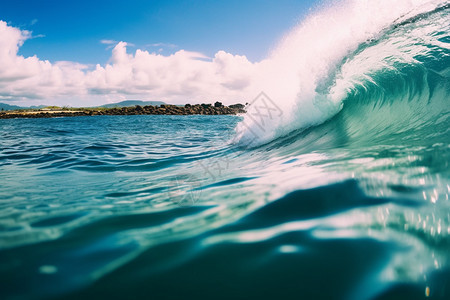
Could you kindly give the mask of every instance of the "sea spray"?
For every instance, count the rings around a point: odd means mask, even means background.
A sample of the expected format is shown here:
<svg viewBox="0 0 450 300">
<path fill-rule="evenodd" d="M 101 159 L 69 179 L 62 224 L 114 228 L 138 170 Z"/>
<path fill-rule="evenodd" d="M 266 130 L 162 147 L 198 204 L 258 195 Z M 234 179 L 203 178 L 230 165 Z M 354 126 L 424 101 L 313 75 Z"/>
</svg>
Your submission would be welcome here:
<svg viewBox="0 0 450 300">
<path fill-rule="evenodd" d="M 402 22 L 444 6 L 449 1 L 419 1 L 403 0 L 394 2 L 390 1 L 341 1 L 314 13 L 290 32 L 268 58 L 257 65 L 251 89 L 256 96 L 259 91 L 264 91 L 277 105 L 283 112 L 281 118 L 270 119 L 264 131 L 257 130 L 260 126 L 251 115 L 260 114 L 253 106 L 248 107 L 248 113 L 236 129 L 241 146 L 255 140 L 254 145 L 260 145 L 298 129 L 306 128 L 323 123 L 341 110 L 350 89 L 361 80 L 371 80 L 369 71 L 393 68 L 389 63 L 397 60 L 414 63 L 414 55 L 423 51 L 428 44 L 403 48 L 395 44 L 399 36 L 393 36 L 391 41 L 383 47 L 369 48 L 373 41 L 392 38 L 386 35 L 392 27 L 401 26 Z M 445 19 L 441 19 L 441 24 L 430 24 L 424 29 L 415 29 L 432 41 L 433 33 L 449 29 Z M 362 48 L 366 48 L 367 55 L 356 55 Z M 414 43 L 414 32 L 408 37 L 410 44 Z"/>
</svg>

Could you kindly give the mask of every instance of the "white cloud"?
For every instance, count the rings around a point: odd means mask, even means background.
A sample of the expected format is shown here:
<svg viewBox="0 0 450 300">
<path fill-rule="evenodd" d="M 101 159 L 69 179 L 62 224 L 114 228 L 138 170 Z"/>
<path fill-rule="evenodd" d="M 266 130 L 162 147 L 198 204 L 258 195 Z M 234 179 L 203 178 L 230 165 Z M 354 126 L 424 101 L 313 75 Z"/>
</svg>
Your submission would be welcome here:
<svg viewBox="0 0 450 300">
<path fill-rule="evenodd" d="M 106 50 L 112 49 L 114 46 L 114 45 L 118 43 L 117 41 L 108 39 L 104 39 L 100 40 L 100 43 L 106 45 L 107 45 Z"/>
<path fill-rule="evenodd" d="M 30 32 L 9 26 L 6 22 L 0 21 L 0 101 L 17 100 L 23 103 L 29 103 L 33 100 L 45 101 L 50 104 L 91 105 L 128 98 L 138 98 L 148 100 L 161 100 L 174 103 L 223 101 L 230 104 L 243 99 L 248 92 L 251 81 L 251 74 L 256 66 L 247 60 L 245 56 L 233 55 L 220 50 L 212 59 L 200 53 L 182 50 L 167 56 L 138 49 L 133 54 L 127 51 L 128 43 L 109 40 L 100 40 L 102 44 L 113 46 L 112 55 L 108 64 L 96 66 L 90 69 L 84 65 L 73 62 L 52 62 L 41 60 L 35 56 L 25 58 L 18 54 L 19 47 L 32 36 Z M 163 46 L 170 47 L 169 43 Z M 79 99 L 78 104 L 75 99 Z"/>
<path fill-rule="evenodd" d="M 177 48 L 178 46 L 174 44 L 170 43 L 155 43 L 146 45 L 148 47 L 152 47 L 159 48 L 163 47 L 170 48 Z"/>
<path fill-rule="evenodd" d="M 27 31 L 23 31 L 9 26 L 4 22 L 0 20 L 0 99 L 5 100 L 21 100 L 44 99 L 74 92 L 79 93 L 84 81 L 84 74 L 79 64 L 52 64 L 48 61 L 39 60 L 36 56 L 25 58 L 22 56 L 18 55 L 18 50 L 25 40 L 31 37 L 31 33 Z"/>
<path fill-rule="evenodd" d="M 104 44 L 109 46 L 105 48 L 107 49 L 105 50 L 108 50 L 114 48 L 114 46 L 118 44 L 119 42 L 114 40 L 104 39 L 99 41 L 101 42 L 99 43 Z M 131 43 L 127 43 L 128 46 L 134 47 L 135 45 Z"/>
<path fill-rule="evenodd" d="M 99 43 L 108 45 L 117 44 L 117 41 L 114 40 L 104 39 L 99 41 L 101 42 Z"/>
<path fill-rule="evenodd" d="M 43 34 L 40 34 L 36 35 L 32 35 L 32 37 L 29 37 L 34 39 L 35 38 L 43 38 L 47 37 Z"/>
</svg>

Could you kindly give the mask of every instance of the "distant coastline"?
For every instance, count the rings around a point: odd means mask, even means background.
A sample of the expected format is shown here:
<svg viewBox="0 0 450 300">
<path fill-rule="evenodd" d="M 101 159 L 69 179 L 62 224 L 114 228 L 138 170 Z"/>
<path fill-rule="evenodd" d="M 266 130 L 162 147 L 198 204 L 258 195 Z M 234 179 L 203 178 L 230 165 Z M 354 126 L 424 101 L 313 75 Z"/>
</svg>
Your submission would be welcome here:
<svg viewBox="0 0 450 300">
<path fill-rule="evenodd" d="M 0 119 L 27 118 L 41 118 L 64 117 L 89 116 L 108 115 L 234 115 L 242 113 L 245 113 L 245 106 L 241 104 L 236 104 L 228 106 L 224 106 L 219 101 L 214 104 L 198 104 L 194 105 L 188 104 L 182 106 L 163 104 L 154 106 L 150 105 L 143 106 L 137 105 L 130 107 L 117 107 L 109 108 L 105 107 L 85 108 L 63 108 L 54 106 L 37 109 L 11 110 L 0 112 Z"/>
</svg>

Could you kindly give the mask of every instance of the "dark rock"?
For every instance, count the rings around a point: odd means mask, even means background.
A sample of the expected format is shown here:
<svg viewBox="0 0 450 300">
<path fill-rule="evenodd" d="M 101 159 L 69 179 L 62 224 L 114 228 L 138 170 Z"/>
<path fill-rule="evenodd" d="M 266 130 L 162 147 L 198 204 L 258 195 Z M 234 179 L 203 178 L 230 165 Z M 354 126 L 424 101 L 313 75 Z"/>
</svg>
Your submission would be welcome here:
<svg viewBox="0 0 450 300">
<path fill-rule="evenodd" d="M 240 109 L 244 109 L 245 106 L 242 104 L 232 104 L 234 105 L 229 105 L 229 108 Z"/>
<path fill-rule="evenodd" d="M 33 113 L 22 111 L 18 111 L 0 112 L 0 119 L 21 118 L 41 118 L 62 117 L 85 116 L 108 115 L 223 115 L 245 113 L 245 106 L 241 104 L 235 104 L 228 107 L 219 102 L 216 102 L 213 107 L 211 104 L 197 104 L 193 105 L 187 104 L 184 106 L 169 105 L 153 106 L 149 105 L 144 107 L 137 105 L 134 107 L 128 107 L 93 110 L 91 109 L 87 110 L 73 111 L 67 110 L 56 113 L 43 112 Z"/>
</svg>

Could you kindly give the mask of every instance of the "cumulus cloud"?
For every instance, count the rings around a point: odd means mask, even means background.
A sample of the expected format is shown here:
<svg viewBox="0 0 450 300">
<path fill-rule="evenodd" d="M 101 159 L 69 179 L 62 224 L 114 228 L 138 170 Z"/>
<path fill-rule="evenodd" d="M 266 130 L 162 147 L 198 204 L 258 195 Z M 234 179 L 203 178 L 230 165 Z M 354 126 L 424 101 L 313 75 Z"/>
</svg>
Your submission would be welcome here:
<svg viewBox="0 0 450 300">
<path fill-rule="evenodd" d="M 6 22 L 0 21 L 0 101 L 9 101 L 16 100 L 23 103 L 29 103 L 34 99 L 44 100 L 48 103 L 78 105 L 92 105 L 129 98 L 138 98 L 146 100 L 159 100 L 174 103 L 223 101 L 230 104 L 244 99 L 251 84 L 251 75 L 256 65 L 248 61 L 246 57 L 218 51 L 212 59 L 198 52 L 180 50 L 169 56 L 161 55 L 138 49 L 132 53 L 128 51 L 126 42 L 116 42 L 112 40 L 101 40 L 102 44 L 113 45 L 112 54 L 108 64 L 91 67 L 74 62 L 52 62 L 34 57 L 24 57 L 18 54 L 19 49 L 27 39 L 32 37 L 31 32 L 9 26 Z"/>
<path fill-rule="evenodd" d="M 85 73 L 82 71 L 84 66 L 70 63 L 66 64 L 53 64 L 48 61 L 39 60 L 36 56 L 26 58 L 18 54 L 19 47 L 22 46 L 26 39 L 31 38 L 31 33 L 9 26 L 4 22 L 0 20 L 0 100 L 22 100 L 43 99 L 60 95 L 82 91 Z"/>
<path fill-rule="evenodd" d="M 157 98 L 163 98 L 175 101 L 179 99 L 185 101 L 189 99 L 208 101 L 211 97 L 230 96 L 235 93 L 235 88 L 229 88 L 230 80 L 234 82 L 241 81 L 241 88 L 245 88 L 249 83 L 245 69 L 249 69 L 253 66 L 245 57 L 232 55 L 221 51 L 217 53 L 212 60 L 200 53 L 181 50 L 170 56 L 165 56 L 141 50 L 137 50 L 134 55 L 127 52 L 126 42 L 119 42 L 112 51 L 111 64 L 104 66 L 97 65 L 93 71 L 86 74 L 88 91 L 91 91 L 114 94 L 126 93 L 131 94 L 145 94 L 152 95 Z"/>
</svg>

